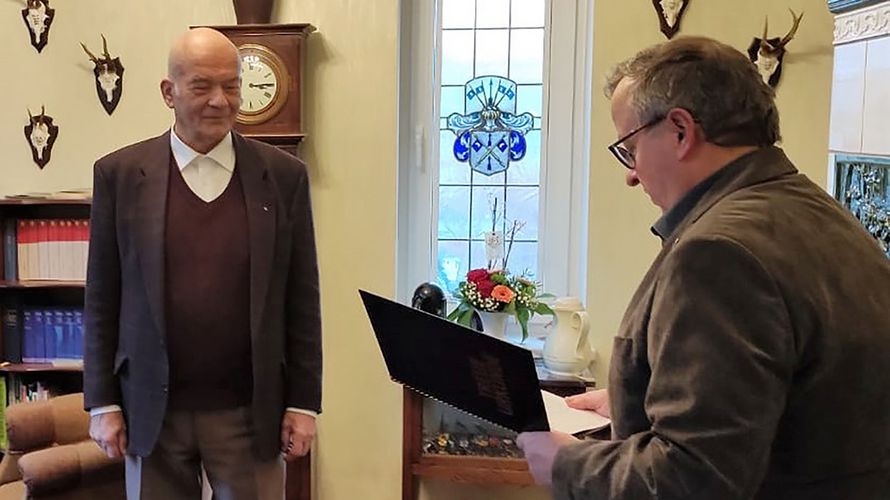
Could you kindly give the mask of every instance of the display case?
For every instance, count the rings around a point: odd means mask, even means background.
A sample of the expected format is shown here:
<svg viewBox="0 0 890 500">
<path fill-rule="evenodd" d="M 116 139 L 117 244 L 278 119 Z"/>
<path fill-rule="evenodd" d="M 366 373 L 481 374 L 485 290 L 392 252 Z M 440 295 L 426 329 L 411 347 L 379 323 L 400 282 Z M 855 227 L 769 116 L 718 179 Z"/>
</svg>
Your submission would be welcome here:
<svg viewBox="0 0 890 500">
<path fill-rule="evenodd" d="M 402 500 L 413 500 L 417 499 L 419 480 L 425 478 L 456 482 L 489 485 L 510 485 L 529 486 L 535 484 L 521 452 L 515 443 L 516 433 L 488 423 L 421 395 L 406 388 L 403 395 L 403 463 Z M 535 361 L 541 388 L 563 396 L 581 393 L 596 386 L 592 380 L 583 380 L 579 378 L 551 375 L 540 360 Z"/>
<path fill-rule="evenodd" d="M 835 156 L 835 168 L 834 191 L 836 199 L 856 217 L 876 240 L 885 254 L 890 258 L 890 158 L 880 157 L 840 155 Z"/>
</svg>

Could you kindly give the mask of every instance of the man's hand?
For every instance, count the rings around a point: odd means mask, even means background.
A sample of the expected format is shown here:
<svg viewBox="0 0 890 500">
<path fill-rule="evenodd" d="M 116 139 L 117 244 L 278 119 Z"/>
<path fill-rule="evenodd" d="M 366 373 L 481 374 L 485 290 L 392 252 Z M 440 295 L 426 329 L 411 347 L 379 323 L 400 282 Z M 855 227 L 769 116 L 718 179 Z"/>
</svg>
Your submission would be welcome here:
<svg viewBox="0 0 890 500">
<path fill-rule="evenodd" d="M 105 453 L 109 458 L 116 459 L 121 458 L 126 454 L 127 444 L 127 437 L 126 426 L 122 412 L 118 411 L 105 413 L 91 417 L 89 433 L 91 437 Z"/>
<path fill-rule="evenodd" d="M 286 411 L 283 418 L 281 434 L 282 452 L 286 461 L 292 461 L 299 457 L 304 456 L 309 452 L 313 440 L 316 433 L 316 425 L 315 418 L 309 415 L 295 412 Z"/>
<path fill-rule="evenodd" d="M 591 410 L 607 418 L 611 418 L 610 412 L 609 399 L 607 389 L 599 389 L 568 397 L 565 400 L 567 405 L 572 408 L 584 410 Z"/>
<path fill-rule="evenodd" d="M 519 434 L 516 443 L 524 452 L 531 473 L 536 483 L 540 485 L 550 486 L 552 480 L 552 468 L 556 453 L 563 446 L 581 441 L 568 434 L 559 432 L 528 432 Z"/>
</svg>

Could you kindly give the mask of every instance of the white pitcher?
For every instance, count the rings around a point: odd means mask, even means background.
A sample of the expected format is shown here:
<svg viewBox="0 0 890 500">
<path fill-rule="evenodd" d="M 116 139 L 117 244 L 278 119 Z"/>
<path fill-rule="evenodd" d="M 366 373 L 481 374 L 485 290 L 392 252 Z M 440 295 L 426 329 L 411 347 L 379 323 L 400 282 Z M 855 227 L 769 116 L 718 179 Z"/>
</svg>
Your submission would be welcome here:
<svg viewBox="0 0 890 500">
<path fill-rule="evenodd" d="M 552 308 L 556 315 L 556 324 L 550 327 L 550 331 L 545 341 L 543 353 L 543 358 L 545 365 L 553 374 L 577 376 L 588 367 L 595 356 L 595 352 L 588 343 L 589 325 L 588 315 L 578 297 L 564 297 L 557 300 Z"/>
</svg>

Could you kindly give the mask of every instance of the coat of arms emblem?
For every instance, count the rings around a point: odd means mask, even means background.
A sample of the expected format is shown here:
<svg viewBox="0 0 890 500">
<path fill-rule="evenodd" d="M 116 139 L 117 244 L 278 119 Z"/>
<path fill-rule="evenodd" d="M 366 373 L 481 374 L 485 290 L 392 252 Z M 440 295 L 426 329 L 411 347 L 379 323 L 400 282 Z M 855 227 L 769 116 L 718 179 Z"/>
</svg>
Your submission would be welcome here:
<svg viewBox="0 0 890 500">
<path fill-rule="evenodd" d="M 509 79 L 497 76 L 483 76 L 472 79 L 465 84 L 465 114 L 453 113 L 447 118 L 447 126 L 456 136 L 453 147 L 454 157 L 461 162 L 468 162 L 474 171 L 490 176 L 507 170 L 511 161 L 519 161 L 524 157 L 527 149 L 525 134 L 534 127 L 534 116 L 528 112 L 516 115 L 517 83 Z"/>
</svg>

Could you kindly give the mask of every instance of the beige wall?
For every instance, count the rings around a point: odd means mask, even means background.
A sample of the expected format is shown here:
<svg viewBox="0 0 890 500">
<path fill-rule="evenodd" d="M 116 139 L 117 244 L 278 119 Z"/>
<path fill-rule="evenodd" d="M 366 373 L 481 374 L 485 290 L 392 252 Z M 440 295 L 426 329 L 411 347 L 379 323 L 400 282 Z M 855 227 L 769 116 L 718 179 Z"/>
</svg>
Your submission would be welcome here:
<svg viewBox="0 0 890 500">
<path fill-rule="evenodd" d="M 160 0 L 151 2 L 83 0 L 76 2 L 50 2 L 56 12 L 46 47 L 39 54 L 31 47 L 27 30 L 19 12 L 24 4 L 7 0 L 0 4 L 0 60 L 5 62 L 4 78 L 0 79 L 0 93 L 6 97 L 0 121 L 0 149 L 2 153 L 0 195 L 33 191 L 51 191 L 60 189 L 92 186 L 92 163 L 100 156 L 128 143 L 160 133 L 172 123 L 172 114 L 162 103 L 158 86 L 166 71 L 166 55 L 170 40 L 191 24 L 234 24 L 234 12 L 230 5 L 218 0 L 194 0 L 187 2 Z M 92 71 L 93 66 L 78 43 L 83 41 L 94 54 L 102 51 L 100 32 L 107 36 L 110 54 L 120 57 L 125 70 L 123 97 L 113 115 L 108 116 L 98 101 Z M 41 172 L 33 162 L 22 129 L 28 122 L 27 108 L 38 114 L 42 105 L 60 128 L 51 161 Z"/>
<path fill-rule="evenodd" d="M 396 499 L 401 483 L 401 390 L 389 379 L 357 293 L 358 287 L 390 296 L 395 292 L 397 58 L 398 9 L 396 0 L 301 0 L 284 2 L 277 17 L 280 22 L 310 22 L 320 30 L 310 38 L 307 65 L 309 76 L 306 89 L 306 128 L 312 136 L 305 146 L 304 156 L 312 167 L 312 182 L 322 281 L 324 340 L 324 414 L 320 420 L 317 460 L 317 498 L 326 500 L 351 499 Z"/>
<path fill-rule="evenodd" d="M 293 0 L 280 3 L 274 19 L 279 22 L 310 22 L 320 30 L 308 42 L 305 121 L 309 135 L 302 154 L 310 163 L 321 269 L 325 335 L 324 414 L 320 420 L 317 460 L 317 499 L 397 499 L 400 486 L 401 395 L 387 377 L 356 294 L 359 287 L 391 295 L 395 288 L 397 46 L 398 0 Z M 54 2 L 57 14 L 48 45 L 39 56 L 28 43 L 27 34 L 13 2 L 6 2 L 0 21 L 0 61 L 16 61 L 17 74 L 39 77 L 3 78 L 0 87 L 8 101 L 0 122 L 0 194 L 89 186 L 94 158 L 128 143 L 163 131 L 173 119 L 157 95 L 169 41 L 190 24 L 233 24 L 231 4 L 222 0 L 160 1 L 153 2 L 81 0 L 76 4 Z M 597 90 L 608 68 L 644 46 L 662 40 L 649 0 L 621 1 L 596 1 L 590 219 L 588 302 L 594 321 L 594 340 L 604 359 L 626 303 L 658 247 L 647 227 L 658 215 L 641 192 L 623 187 L 623 171 L 603 148 L 614 138 L 606 101 Z M 799 166 L 820 184 L 825 178 L 833 26 L 823 0 L 768 1 L 700 0 L 691 3 L 681 32 L 715 36 L 743 49 L 762 27 L 763 13 L 768 13 L 776 30 L 788 29 L 787 6 L 807 13 L 788 55 L 779 95 L 786 149 Z M 107 34 L 112 54 L 120 54 L 126 69 L 124 98 L 114 115 L 108 118 L 96 100 L 90 65 L 76 42 L 97 46 L 100 32 Z M 37 110 L 43 103 L 62 128 L 52 162 L 41 172 L 32 162 L 21 131 L 27 120 L 26 106 Z M 422 486 L 423 498 L 447 500 L 548 498 L 542 490 L 463 487 L 429 481 Z M 601 362 L 597 373 L 602 381 L 607 363 Z"/>
</svg>

